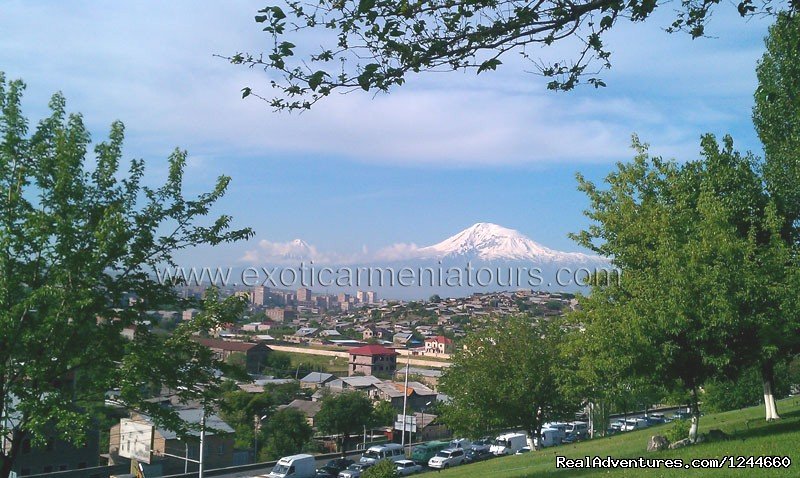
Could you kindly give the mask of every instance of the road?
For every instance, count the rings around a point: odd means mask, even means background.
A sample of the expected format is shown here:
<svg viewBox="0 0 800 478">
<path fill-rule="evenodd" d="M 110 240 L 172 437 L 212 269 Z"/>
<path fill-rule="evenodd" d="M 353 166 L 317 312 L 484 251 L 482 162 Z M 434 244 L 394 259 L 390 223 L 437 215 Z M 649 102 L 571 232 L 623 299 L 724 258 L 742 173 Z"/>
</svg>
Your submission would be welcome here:
<svg viewBox="0 0 800 478">
<path fill-rule="evenodd" d="M 274 350 L 287 352 L 345 358 L 349 360 L 349 354 L 345 351 L 339 351 L 318 349 L 307 347 L 303 347 L 279 345 L 271 345 L 268 346 Z M 398 359 L 398 366 L 407 361 L 410 365 L 434 368 L 442 368 L 449 367 L 451 364 L 445 361 L 427 360 L 416 358 L 403 358 Z M 402 355 L 408 355 L 402 353 L 406 351 L 400 351 Z"/>
</svg>

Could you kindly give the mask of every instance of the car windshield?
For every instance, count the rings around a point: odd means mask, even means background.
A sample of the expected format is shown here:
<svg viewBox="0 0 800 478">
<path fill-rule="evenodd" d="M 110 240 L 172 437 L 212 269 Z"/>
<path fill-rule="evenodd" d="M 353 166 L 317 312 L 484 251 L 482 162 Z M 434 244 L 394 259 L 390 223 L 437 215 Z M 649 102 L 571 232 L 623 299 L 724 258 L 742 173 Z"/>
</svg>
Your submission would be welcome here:
<svg viewBox="0 0 800 478">
<path fill-rule="evenodd" d="M 371 458 L 376 459 L 380 458 L 380 456 L 378 452 L 374 451 L 368 451 L 362 455 L 366 458 Z"/>
<path fill-rule="evenodd" d="M 499 439 L 494 441 L 494 445 L 506 447 L 508 446 L 508 441 L 506 440 L 499 440 Z"/>
<path fill-rule="evenodd" d="M 449 452 L 441 451 L 436 454 L 436 457 L 447 458 L 449 458 L 450 455 Z"/>
<path fill-rule="evenodd" d="M 288 473 L 289 469 L 289 467 L 285 465 L 279 464 L 272 469 L 273 473 L 280 474 L 284 474 Z"/>
</svg>

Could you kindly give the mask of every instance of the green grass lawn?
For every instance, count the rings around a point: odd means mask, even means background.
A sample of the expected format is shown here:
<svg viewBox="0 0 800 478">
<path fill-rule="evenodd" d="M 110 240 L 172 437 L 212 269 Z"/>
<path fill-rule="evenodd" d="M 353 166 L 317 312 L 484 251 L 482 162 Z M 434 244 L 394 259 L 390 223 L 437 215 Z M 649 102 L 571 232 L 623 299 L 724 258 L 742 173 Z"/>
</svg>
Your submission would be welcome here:
<svg viewBox="0 0 800 478">
<path fill-rule="evenodd" d="M 305 364 L 313 368 L 318 366 L 327 373 L 342 374 L 347 374 L 348 361 L 346 358 L 307 354 L 281 351 L 280 353 L 289 356 L 291 360 L 292 368 L 295 369 L 301 364 Z"/>
<path fill-rule="evenodd" d="M 800 477 L 800 398 L 791 398 L 778 402 L 778 410 L 782 420 L 771 423 L 764 422 L 763 406 L 704 416 L 700 420 L 700 432 L 704 433 L 711 429 L 720 429 L 734 437 L 730 441 L 706 442 L 680 449 L 657 452 L 646 452 L 646 446 L 650 436 L 663 433 L 668 424 L 639 431 L 562 446 L 518 456 L 505 457 L 454 468 L 437 474 L 440 478 L 459 477 L 499 477 L 504 478 L 596 476 L 629 477 L 682 477 L 686 476 L 743 477 Z M 715 470 L 681 469 L 556 469 L 556 455 L 572 458 L 594 457 L 631 458 L 682 458 L 684 462 L 696 458 L 721 458 L 727 456 L 791 456 L 792 464 L 788 469 L 742 468 L 724 468 Z"/>
</svg>

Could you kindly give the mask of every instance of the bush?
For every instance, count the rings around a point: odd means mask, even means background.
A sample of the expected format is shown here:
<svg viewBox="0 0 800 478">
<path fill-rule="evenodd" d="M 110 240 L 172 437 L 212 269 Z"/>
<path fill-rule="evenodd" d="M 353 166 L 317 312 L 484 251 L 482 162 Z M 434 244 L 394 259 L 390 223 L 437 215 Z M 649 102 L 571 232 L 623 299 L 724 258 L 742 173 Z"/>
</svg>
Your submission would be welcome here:
<svg viewBox="0 0 800 478">
<path fill-rule="evenodd" d="M 363 478 L 397 478 L 398 474 L 394 462 L 387 460 L 383 460 L 364 471 Z"/>
<path fill-rule="evenodd" d="M 667 430 L 664 435 L 670 443 L 676 442 L 685 438 L 688 438 L 691 424 L 689 420 L 675 420 L 672 424 Z"/>
</svg>

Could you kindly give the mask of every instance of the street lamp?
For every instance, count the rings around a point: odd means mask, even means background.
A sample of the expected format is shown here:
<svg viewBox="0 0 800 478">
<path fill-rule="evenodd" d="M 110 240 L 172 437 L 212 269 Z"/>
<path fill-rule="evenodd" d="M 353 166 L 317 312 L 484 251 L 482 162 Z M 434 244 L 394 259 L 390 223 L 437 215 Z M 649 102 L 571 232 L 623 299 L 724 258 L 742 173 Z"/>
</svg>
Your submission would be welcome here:
<svg viewBox="0 0 800 478">
<path fill-rule="evenodd" d="M 259 416 L 255 414 L 254 435 L 254 463 L 257 463 L 258 457 L 257 458 L 258 444 L 258 430 L 259 432 L 261 422 L 266 419 L 269 415 L 264 415 L 259 418 Z"/>
<path fill-rule="evenodd" d="M 420 427 L 424 430 L 425 425 L 424 420 L 424 413 L 428 406 L 429 406 L 434 402 L 432 401 L 428 401 L 421 409 L 421 420 Z"/>
</svg>

